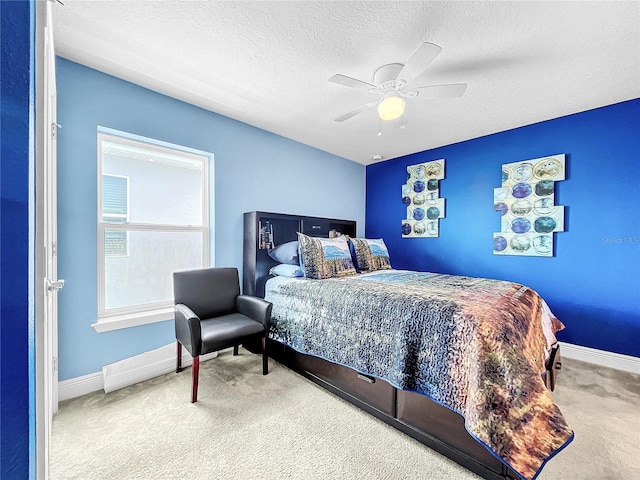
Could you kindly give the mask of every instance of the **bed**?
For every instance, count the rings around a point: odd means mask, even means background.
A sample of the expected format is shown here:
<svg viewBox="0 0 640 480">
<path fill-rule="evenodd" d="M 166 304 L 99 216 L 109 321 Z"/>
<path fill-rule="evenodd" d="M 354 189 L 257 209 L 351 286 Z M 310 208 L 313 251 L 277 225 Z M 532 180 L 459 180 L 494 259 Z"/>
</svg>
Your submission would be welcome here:
<svg viewBox="0 0 640 480">
<path fill-rule="evenodd" d="M 573 440 L 573 435 L 547 388 L 553 385 L 560 356 L 554 334 L 562 326 L 536 292 L 528 287 L 504 281 L 392 269 L 387 259 L 362 273 L 350 272 L 346 257 L 335 251 L 328 264 L 337 265 L 337 272 L 324 265 L 316 268 L 314 257 L 330 251 L 334 245 L 344 245 L 344 239 L 330 240 L 326 236 L 355 235 L 355 222 L 257 212 L 245 213 L 245 261 L 243 285 L 246 293 L 261 295 L 274 304 L 269 335 L 270 356 L 485 478 L 534 479 L 546 462 Z M 301 257 L 306 273 L 317 279 L 301 278 L 291 274 L 271 275 L 283 259 L 271 255 L 278 247 L 298 240 L 302 246 Z M 354 238 L 350 254 L 356 265 L 374 261 L 375 241 L 369 243 L 368 257 L 356 254 L 368 245 Z"/>
</svg>

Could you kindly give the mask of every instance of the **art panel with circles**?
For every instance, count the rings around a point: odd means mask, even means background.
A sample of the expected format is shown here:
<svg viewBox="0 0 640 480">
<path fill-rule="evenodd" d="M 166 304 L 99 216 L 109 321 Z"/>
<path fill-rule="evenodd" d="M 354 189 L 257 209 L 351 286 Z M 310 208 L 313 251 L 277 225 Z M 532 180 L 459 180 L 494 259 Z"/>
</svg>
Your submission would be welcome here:
<svg viewBox="0 0 640 480">
<path fill-rule="evenodd" d="M 444 178 L 445 159 L 441 159 L 430 162 L 407 166 L 407 181 L 402 187 L 402 202 L 407 207 L 406 217 L 402 221 L 402 238 L 426 238 L 439 236 L 439 219 L 445 217 L 445 199 L 439 197 L 439 181 Z"/>
<path fill-rule="evenodd" d="M 507 164 L 502 166 L 502 186 L 494 189 L 494 210 L 501 212 L 501 231 L 493 234 L 493 253 L 497 255 L 508 255 L 552 257 L 554 253 L 554 245 L 553 232 L 564 232 L 564 207 L 555 205 L 555 182 L 565 180 L 565 154 L 551 156 Z"/>
</svg>

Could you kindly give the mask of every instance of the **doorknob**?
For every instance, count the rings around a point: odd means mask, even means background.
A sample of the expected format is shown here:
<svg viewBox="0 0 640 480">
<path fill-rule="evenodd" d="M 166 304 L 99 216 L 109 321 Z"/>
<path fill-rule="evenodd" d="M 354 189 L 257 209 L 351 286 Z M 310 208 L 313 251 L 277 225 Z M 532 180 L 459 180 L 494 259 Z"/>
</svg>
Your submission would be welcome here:
<svg viewBox="0 0 640 480">
<path fill-rule="evenodd" d="M 60 290 L 64 287 L 64 283 L 65 283 L 64 279 L 60 279 L 60 280 L 53 282 L 48 282 L 48 287 L 47 287 L 49 291 L 56 291 L 56 292 Z"/>
</svg>

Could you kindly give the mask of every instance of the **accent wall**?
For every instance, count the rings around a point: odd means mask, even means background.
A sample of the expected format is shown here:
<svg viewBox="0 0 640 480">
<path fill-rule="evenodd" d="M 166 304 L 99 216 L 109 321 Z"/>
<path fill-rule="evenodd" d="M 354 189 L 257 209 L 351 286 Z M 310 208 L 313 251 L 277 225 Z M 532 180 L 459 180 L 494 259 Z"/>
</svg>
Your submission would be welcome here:
<svg viewBox="0 0 640 480">
<path fill-rule="evenodd" d="M 366 235 L 370 238 L 385 238 L 393 267 L 507 280 L 524 284 L 538 291 L 566 327 L 557 337 L 560 341 L 640 358 L 640 130 L 640 99 L 636 99 L 426 151 L 371 165 L 366 168 Z M 501 165 L 556 154 L 566 154 L 566 180 L 555 184 L 555 204 L 565 206 L 565 232 L 555 233 L 555 255 L 550 258 L 493 255 L 492 250 L 492 233 L 500 230 L 500 212 L 493 210 L 494 188 L 501 186 Z M 440 219 L 440 238 L 402 238 L 401 223 L 406 214 L 406 207 L 401 200 L 401 187 L 406 181 L 406 166 L 439 159 L 446 159 L 446 177 L 440 181 L 440 195 L 447 199 L 445 218 Z"/>
<path fill-rule="evenodd" d="M 10 2 L 0 1 L 0 87 L 0 219 L 0 479 L 15 479 L 35 478 L 36 457 L 35 444 L 35 335 L 34 312 L 35 305 L 33 268 L 34 260 L 34 234 L 33 230 L 34 208 L 33 176 L 35 160 L 33 144 L 34 137 L 35 39 L 35 2 L 19 1 Z"/>
<path fill-rule="evenodd" d="M 173 319 L 163 322 L 101 333 L 97 333 L 91 326 L 97 319 L 97 127 L 101 126 L 213 153 L 215 157 L 211 195 L 215 216 L 211 223 L 212 255 L 216 266 L 236 266 L 242 272 L 243 213 L 256 210 L 271 212 L 353 219 L 364 233 L 365 166 L 191 105 L 62 58 L 57 58 L 58 122 L 62 125 L 58 138 L 58 213 L 59 277 L 65 279 L 65 286 L 59 295 L 59 377 L 61 381 L 101 371 L 102 366 L 175 342 Z"/>
</svg>

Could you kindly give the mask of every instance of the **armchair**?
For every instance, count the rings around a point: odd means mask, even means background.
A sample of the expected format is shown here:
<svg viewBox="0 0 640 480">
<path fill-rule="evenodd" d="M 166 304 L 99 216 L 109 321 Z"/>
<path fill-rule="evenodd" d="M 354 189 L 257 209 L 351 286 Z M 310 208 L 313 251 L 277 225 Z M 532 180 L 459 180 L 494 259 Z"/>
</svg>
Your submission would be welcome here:
<svg viewBox="0 0 640 480">
<path fill-rule="evenodd" d="M 239 277 L 237 268 L 210 268 L 173 273 L 173 278 L 175 321 L 175 331 L 177 342 L 177 356 L 176 373 L 182 371 L 182 346 L 193 356 L 191 403 L 197 402 L 199 367 L 199 356 L 233 346 L 233 354 L 237 356 L 239 344 L 252 340 L 261 339 L 263 375 L 268 374 L 268 362 L 266 337 L 268 333 L 272 304 L 260 298 L 240 294 Z"/>
</svg>

